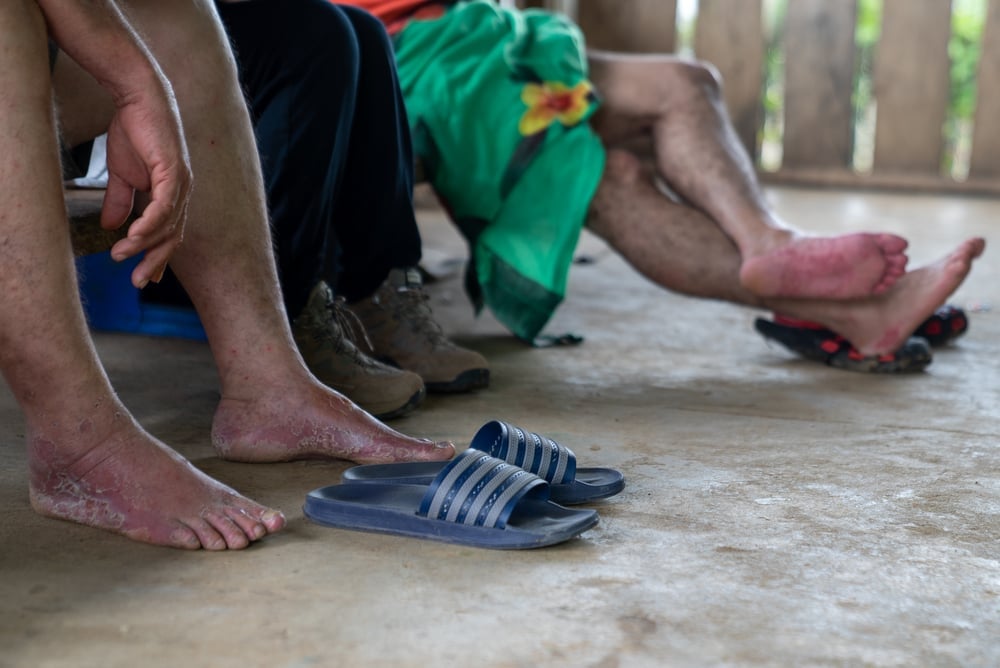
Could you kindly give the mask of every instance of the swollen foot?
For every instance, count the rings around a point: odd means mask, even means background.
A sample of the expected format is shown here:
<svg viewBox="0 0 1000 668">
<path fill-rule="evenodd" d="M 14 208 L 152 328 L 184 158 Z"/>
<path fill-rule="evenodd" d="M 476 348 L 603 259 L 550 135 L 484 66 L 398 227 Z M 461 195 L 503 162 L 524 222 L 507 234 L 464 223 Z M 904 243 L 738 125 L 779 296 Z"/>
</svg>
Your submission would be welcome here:
<svg viewBox="0 0 1000 668">
<path fill-rule="evenodd" d="M 202 473 L 178 454 L 136 428 L 126 425 L 81 455 L 76 448 L 70 457 L 64 448 L 39 437 L 29 438 L 30 495 L 32 506 L 41 514 L 123 534 L 133 540 L 178 548 L 220 550 L 245 548 L 252 542 L 281 529 L 285 521 L 280 512 L 255 503 Z"/>
<path fill-rule="evenodd" d="M 307 459 L 335 459 L 363 463 L 388 463 L 406 461 L 445 461 L 455 456 L 455 449 L 451 443 L 438 443 L 406 436 L 386 426 L 342 396 L 317 383 L 306 395 L 276 391 L 267 397 L 258 397 L 251 400 L 239 400 L 223 397 L 213 421 L 212 437 L 218 456 L 227 460 L 260 463 L 279 462 Z"/>
<path fill-rule="evenodd" d="M 740 278 L 742 285 L 757 296 L 771 298 L 855 299 L 881 294 L 890 288 L 905 272 L 907 240 L 894 235 L 859 233 L 826 238 L 794 237 L 780 245 L 747 257 L 741 267 Z"/>
</svg>

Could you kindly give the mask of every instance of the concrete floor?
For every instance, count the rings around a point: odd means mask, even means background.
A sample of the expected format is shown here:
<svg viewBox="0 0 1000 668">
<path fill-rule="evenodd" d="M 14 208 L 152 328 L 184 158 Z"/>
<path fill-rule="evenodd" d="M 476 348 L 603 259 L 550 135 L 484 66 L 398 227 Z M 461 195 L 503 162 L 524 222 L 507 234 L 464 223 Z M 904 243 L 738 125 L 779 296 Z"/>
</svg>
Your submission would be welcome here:
<svg viewBox="0 0 1000 668">
<path fill-rule="evenodd" d="M 0 667 L 159 666 L 568 666 L 835 665 L 909 666 L 1000 665 L 1000 382 L 996 356 L 1000 319 L 988 304 L 1000 302 L 1000 201 L 771 190 L 780 212 L 814 230 L 888 229 L 909 235 L 914 266 L 941 254 L 969 235 L 985 235 L 992 245 L 952 302 L 972 310 L 970 332 L 956 347 L 938 352 L 927 373 L 905 377 L 874 377 L 833 370 L 770 347 L 752 331 L 752 311 L 669 295 L 646 283 L 590 236 L 580 250 L 597 262 L 574 267 L 570 294 L 550 330 L 583 334 L 581 347 L 532 350 L 513 341 L 489 316 L 473 320 L 455 277 L 433 285 L 434 306 L 456 339 L 487 354 L 493 366 L 493 385 L 479 394 L 430 399 L 420 412 L 393 424 L 406 432 L 466 444 L 480 424 L 496 416 L 553 436 L 576 450 L 583 465 L 619 467 L 629 479 L 625 493 L 599 505 L 600 525 L 563 546 L 524 552 L 495 552 L 321 527 L 305 521 L 300 509 L 306 491 L 337 480 L 346 463 L 243 465 L 217 461 L 207 441 L 217 382 L 204 344 L 104 334 L 97 341 L 115 386 L 144 424 L 211 474 L 288 514 L 288 529 L 243 553 L 188 553 L 138 544 L 117 536 L 36 516 L 28 506 L 21 420 L 6 389 L 0 390 L 0 506 Z M 437 212 L 423 212 L 428 262 L 439 267 L 464 254 L 464 245 Z"/>
</svg>

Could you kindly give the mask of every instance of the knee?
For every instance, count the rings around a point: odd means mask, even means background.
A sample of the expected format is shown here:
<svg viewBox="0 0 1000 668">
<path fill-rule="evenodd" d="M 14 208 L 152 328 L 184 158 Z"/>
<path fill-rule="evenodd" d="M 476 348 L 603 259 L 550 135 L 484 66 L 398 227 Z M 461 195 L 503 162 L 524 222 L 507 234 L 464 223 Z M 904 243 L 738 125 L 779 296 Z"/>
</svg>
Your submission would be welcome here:
<svg viewBox="0 0 1000 668">
<path fill-rule="evenodd" d="M 686 99 L 708 98 L 712 100 L 721 99 L 722 91 L 722 78 L 717 68 L 707 61 L 685 59 L 671 62 L 666 76 L 660 79 L 666 93 L 675 96 L 681 96 Z"/>
<path fill-rule="evenodd" d="M 609 186 L 616 185 L 621 185 L 625 186 L 636 183 L 641 177 L 643 173 L 643 167 L 639 158 L 627 150 L 611 148 L 607 150 L 604 173 L 601 182 Z"/>
<path fill-rule="evenodd" d="M 366 46 L 374 46 L 388 53 L 392 53 L 392 43 L 384 26 L 380 20 L 368 12 L 357 7 L 347 5 L 343 5 L 338 8 L 343 12 L 350 23 L 362 48 Z"/>
<path fill-rule="evenodd" d="M 366 11 L 356 7 L 344 5 L 340 7 L 351 24 L 356 38 L 361 60 L 362 76 L 372 79 L 381 91 L 396 87 L 396 66 L 393 43 L 381 21 Z"/>
<path fill-rule="evenodd" d="M 625 150 L 617 149 L 607 149 L 604 171 L 597 189 L 589 204 L 585 225 L 593 232 L 614 246 L 619 243 L 624 230 L 620 217 L 622 203 L 631 201 L 643 175 L 643 166 L 639 159 L 633 154 Z"/>
<path fill-rule="evenodd" d="M 332 65 L 342 66 L 346 62 L 355 62 L 358 58 L 358 39 L 354 24 L 346 12 L 347 6 L 334 5 L 326 0 L 311 0 L 293 4 L 294 10 L 277 3 L 283 13 L 293 14 L 296 24 L 290 32 L 296 41 L 296 48 L 290 48 L 289 51 L 301 54 L 311 60 L 319 59 Z"/>
</svg>

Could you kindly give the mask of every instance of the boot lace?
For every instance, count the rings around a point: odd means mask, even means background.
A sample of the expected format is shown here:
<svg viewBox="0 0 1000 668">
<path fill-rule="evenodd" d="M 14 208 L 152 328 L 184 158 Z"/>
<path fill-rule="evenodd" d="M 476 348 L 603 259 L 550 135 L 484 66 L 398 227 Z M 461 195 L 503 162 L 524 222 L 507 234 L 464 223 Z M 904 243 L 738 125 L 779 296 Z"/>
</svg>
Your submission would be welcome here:
<svg viewBox="0 0 1000 668">
<path fill-rule="evenodd" d="M 345 298 L 328 294 L 321 312 L 315 314 L 310 334 L 316 342 L 330 344 L 335 353 L 348 355 L 356 364 L 365 367 L 374 367 L 377 363 L 361 350 L 357 342 L 362 341 L 370 351 L 373 347 L 360 319 L 347 307 Z"/>
<path fill-rule="evenodd" d="M 405 286 L 401 286 L 392 289 L 393 296 L 390 300 L 389 306 L 394 318 L 410 325 L 417 334 L 424 337 L 427 342 L 434 347 L 449 347 L 453 345 L 446 337 L 440 325 L 434 320 L 429 302 L 429 297 L 422 289 Z"/>
</svg>

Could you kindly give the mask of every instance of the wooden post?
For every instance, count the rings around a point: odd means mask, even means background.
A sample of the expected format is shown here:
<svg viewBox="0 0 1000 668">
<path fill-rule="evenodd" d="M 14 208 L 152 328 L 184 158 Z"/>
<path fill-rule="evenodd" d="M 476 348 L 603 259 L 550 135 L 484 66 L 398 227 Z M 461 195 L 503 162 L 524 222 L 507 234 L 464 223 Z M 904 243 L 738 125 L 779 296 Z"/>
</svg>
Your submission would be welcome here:
<svg viewBox="0 0 1000 668">
<path fill-rule="evenodd" d="M 586 37 L 588 46 L 598 49 L 644 53 L 655 52 L 668 53 L 674 51 L 676 40 L 676 0 L 578 0 L 578 22 Z"/>
<path fill-rule="evenodd" d="M 853 150 L 852 95 L 854 76 L 855 33 L 857 18 L 856 0 L 789 0 L 785 33 L 785 101 L 782 169 L 809 168 L 849 168 L 852 163 Z"/>
<path fill-rule="evenodd" d="M 951 0 L 884 0 L 882 31 L 876 55 L 874 82 L 877 111 L 874 171 L 940 174 L 943 145 L 942 131 L 950 94 L 950 63 L 947 50 L 951 31 Z"/>
<path fill-rule="evenodd" d="M 977 78 L 977 105 L 974 119 L 973 144 L 970 166 L 969 178 L 1000 178 L 1000 132 L 997 127 L 997 119 L 1000 119 L 1000 0 L 990 0 L 982 41 L 982 49 Z"/>
<path fill-rule="evenodd" d="M 755 158 L 758 154 L 758 133 L 762 119 L 763 69 L 764 46 L 761 13 L 763 0 L 701 0 L 696 24 L 694 48 L 697 57 L 712 63 L 719 71 L 723 80 L 725 101 L 737 133 L 749 154 Z"/>
</svg>

